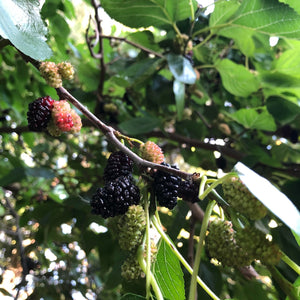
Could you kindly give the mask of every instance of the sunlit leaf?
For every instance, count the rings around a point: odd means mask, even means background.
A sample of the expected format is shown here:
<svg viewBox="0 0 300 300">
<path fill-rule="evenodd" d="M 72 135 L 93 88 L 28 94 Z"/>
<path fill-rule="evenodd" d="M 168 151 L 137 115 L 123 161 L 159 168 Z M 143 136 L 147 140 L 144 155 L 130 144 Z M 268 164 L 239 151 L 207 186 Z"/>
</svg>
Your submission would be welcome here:
<svg viewBox="0 0 300 300">
<path fill-rule="evenodd" d="M 8 0 L 4 1 L 0 1 L 0 34 L 3 38 L 8 39 L 18 49 L 25 54 L 37 60 L 43 60 L 52 56 L 52 52 L 46 42 L 47 29 L 44 24 L 40 16 L 39 7 L 39 1 L 35 0 L 31 1 L 13 0 Z"/>
<path fill-rule="evenodd" d="M 247 69 L 242 65 L 237 64 L 227 59 L 224 59 L 217 62 L 216 65 L 217 70 L 219 71 L 221 76 L 222 82 L 226 90 L 227 90 L 234 95 L 239 96 L 246 97 L 252 93 L 258 90 L 259 86 L 259 83 L 256 77 Z"/>
<path fill-rule="evenodd" d="M 264 109 L 258 110 L 254 108 L 251 108 L 247 109 L 241 109 L 230 115 L 231 118 L 241 124 L 246 128 L 257 129 L 261 130 L 274 131 L 276 130 L 276 125 L 273 118 L 271 114 L 270 115 L 266 109 Z"/>
<path fill-rule="evenodd" d="M 185 299 L 183 273 L 181 269 L 180 263 L 178 259 L 167 244 L 163 240 L 160 245 L 159 250 L 157 255 L 157 259 L 153 267 L 153 272 L 159 286 L 164 297 L 174 300 L 180 300 Z"/>
<path fill-rule="evenodd" d="M 295 206 L 289 199 L 286 195 L 281 192 L 265 178 L 259 175 L 240 162 L 238 162 L 234 167 L 234 171 L 237 172 L 239 177 L 255 197 L 260 201 L 275 215 L 284 222 L 284 223 L 298 234 L 300 234 L 300 214 Z"/>
</svg>

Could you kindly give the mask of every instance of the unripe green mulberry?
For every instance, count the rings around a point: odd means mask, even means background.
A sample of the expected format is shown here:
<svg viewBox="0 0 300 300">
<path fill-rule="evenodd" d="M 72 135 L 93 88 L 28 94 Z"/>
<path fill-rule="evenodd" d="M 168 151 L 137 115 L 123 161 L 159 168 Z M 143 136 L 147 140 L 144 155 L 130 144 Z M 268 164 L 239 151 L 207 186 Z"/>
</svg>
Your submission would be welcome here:
<svg viewBox="0 0 300 300">
<path fill-rule="evenodd" d="M 231 177 L 228 181 L 224 182 L 222 186 L 225 197 L 225 199 L 234 209 L 247 217 L 252 220 L 257 220 L 263 218 L 267 213 L 267 209 L 248 189 L 242 182 L 239 178 L 235 177 Z"/>
<path fill-rule="evenodd" d="M 266 238 L 266 234 L 254 227 L 250 227 L 250 226 L 238 231 L 236 235 L 237 240 L 243 249 L 247 249 L 248 252 L 256 259 L 260 260 L 264 264 L 270 265 L 274 265 L 278 263 L 282 255 L 279 246 Z"/>
<path fill-rule="evenodd" d="M 250 265 L 251 261 L 253 260 L 249 253 L 243 249 L 240 245 L 238 245 L 235 239 L 235 232 L 230 221 L 217 220 L 210 223 L 209 229 L 209 233 L 206 239 L 206 245 L 210 256 L 216 259 L 220 262 L 225 266 L 234 267 L 239 267 L 246 266 Z"/>
<path fill-rule="evenodd" d="M 143 276 L 144 273 L 143 272 L 135 256 L 135 255 L 130 254 L 124 262 L 121 267 L 121 276 L 125 279 L 129 281 L 135 280 L 138 279 Z"/>
<path fill-rule="evenodd" d="M 74 69 L 71 63 L 67 62 L 62 62 L 58 64 L 57 65 L 58 71 L 62 78 L 68 80 L 69 80 L 73 79 L 74 75 Z"/>
<path fill-rule="evenodd" d="M 133 205 L 129 207 L 127 212 L 119 218 L 118 223 L 119 237 L 119 242 L 121 249 L 130 251 L 134 251 L 142 242 L 146 226 L 145 213 L 142 206 L 138 205 Z"/>
<path fill-rule="evenodd" d="M 43 78 L 46 80 L 47 84 L 51 86 L 51 87 L 58 88 L 62 86 L 62 79 L 60 73 L 58 72 L 58 68 L 56 64 L 53 62 L 42 62 L 40 65 L 39 69 Z"/>
</svg>

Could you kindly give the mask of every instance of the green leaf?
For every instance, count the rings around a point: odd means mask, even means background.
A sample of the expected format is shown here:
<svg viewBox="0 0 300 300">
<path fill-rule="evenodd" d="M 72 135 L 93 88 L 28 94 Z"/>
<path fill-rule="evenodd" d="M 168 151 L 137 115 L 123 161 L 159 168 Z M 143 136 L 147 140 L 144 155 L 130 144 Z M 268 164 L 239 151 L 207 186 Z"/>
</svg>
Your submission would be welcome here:
<svg viewBox="0 0 300 300">
<path fill-rule="evenodd" d="M 101 0 L 101 5 L 104 9 L 111 17 L 125 25 L 133 28 L 153 26 L 160 28 L 188 18 L 191 16 L 191 9 L 189 5 L 190 0 L 179 0 L 175 1 L 157 0 L 129 0 L 125 1 L 119 0 Z M 192 2 L 195 10 L 197 6 L 197 2 L 193 0 Z"/>
<path fill-rule="evenodd" d="M 184 108 L 185 100 L 185 84 L 177 80 L 174 80 L 173 85 L 173 91 L 175 95 L 176 104 L 178 119 L 181 120 L 182 118 Z"/>
<path fill-rule="evenodd" d="M 288 5 L 292 8 L 299 14 L 300 14 L 300 2 L 297 0 L 280 0 L 278 1 L 284 3 Z"/>
<path fill-rule="evenodd" d="M 236 26 L 246 28 L 250 28 L 258 32 L 281 37 L 294 38 L 300 38 L 300 16 L 292 8 L 287 5 L 278 2 L 273 0 L 254 0 L 252 1 L 243 1 L 240 7 L 236 13 L 234 19 L 230 22 L 232 26 Z"/>
<path fill-rule="evenodd" d="M 196 80 L 196 74 L 191 64 L 187 59 L 180 55 L 169 54 L 166 56 L 168 62 L 169 68 L 176 80 L 177 80 L 183 83 L 190 84 L 194 84 Z"/>
<path fill-rule="evenodd" d="M 295 231 L 291 230 L 293 234 L 298 245 L 300 246 L 300 234 L 297 234 Z"/>
<path fill-rule="evenodd" d="M 134 118 L 130 120 L 125 121 L 119 124 L 120 129 L 130 135 L 136 135 L 149 132 L 153 130 L 155 128 L 160 126 L 160 120 L 156 118 L 148 116 L 142 116 L 144 117 L 140 117 Z"/>
<path fill-rule="evenodd" d="M 129 35 L 127 37 L 128 40 L 136 43 L 154 51 L 159 51 L 160 49 L 160 48 L 156 42 L 155 42 L 153 33 L 150 31 L 146 30 L 144 31 L 140 31 L 132 33 Z"/>
<path fill-rule="evenodd" d="M 232 114 L 229 115 L 232 119 L 241 124 L 246 128 L 251 129 L 255 129 L 271 131 L 275 131 L 276 129 L 276 125 L 272 116 L 266 109 L 260 109 L 260 113 L 257 109 L 251 108 L 247 109 L 241 109 Z"/>
<path fill-rule="evenodd" d="M 237 172 L 239 177 L 242 181 L 247 187 L 254 196 L 260 201 L 274 214 L 281 219 L 284 223 L 298 234 L 300 234 L 300 213 L 291 201 L 281 192 L 266 179 L 256 173 L 240 162 L 238 162 L 234 167 L 234 171 Z"/>
<path fill-rule="evenodd" d="M 0 186 L 6 186 L 10 184 L 15 182 L 19 182 L 26 177 L 25 170 L 25 168 L 21 167 L 17 167 L 10 171 L 5 175 L 0 178 Z"/>
<path fill-rule="evenodd" d="M 25 54 L 37 60 L 44 60 L 51 57 L 52 52 L 46 42 L 47 29 L 44 24 L 40 16 L 39 7 L 39 1 L 35 0 L 31 1 L 14 0 L 8 0 L 4 1 L 0 1 L 0 34 L 3 38 L 8 39 L 18 49 Z"/>
<path fill-rule="evenodd" d="M 286 51 L 282 53 L 278 60 L 277 60 L 275 65 L 275 69 L 277 72 L 285 74 L 296 77 L 300 78 L 300 57 L 299 53 L 300 49 L 296 48 L 297 49 L 291 49 Z"/>
<path fill-rule="evenodd" d="M 274 119 L 282 124 L 286 124 L 289 123 L 295 119 L 300 113 L 300 107 L 296 104 L 280 97 L 274 97 L 269 97 L 267 100 L 267 109 Z"/>
<path fill-rule="evenodd" d="M 259 83 L 256 77 L 247 69 L 243 66 L 235 63 L 227 59 L 222 59 L 224 60 L 219 60 L 216 64 L 216 68 L 220 73 L 223 84 L 226 90 L 232 94 L 237 96 L 246 97 L 259 89 Z"/>
<path fill-rule="evenodd" d="M 233 0 L 231 1 L 219 1 L 215 3 L 215 7 L 213 12 L 210 17 L 209 22 L 209 27 L 213 27 L 219 24 L 224 24 L 227 20 L 231 18 L 237 10 L 239 8 L 240 4 L 238 0 Z M 215 34 L 217 30 L 212 28 L 211 32 Z"/>
<path fill-rule="evenodd" d="M 154 275 L 164 297 L 169 299 L 176 300 L 180 300 L 185 299 L 184 281 L 183 277 L 183 273 L 181 269 L 180 263 L 178 259 L 167 244 L 162 239 L 157 256 L 157 259 L 153 267 Z"/>
<path fill-rule="evenodd" d="M 50 169 L 42 168 L 26 168 L 26 175 L 36 177 L 43 177 L 41 178 L 51 179 L 55 177 L 55 173 Z"/>
</svg>

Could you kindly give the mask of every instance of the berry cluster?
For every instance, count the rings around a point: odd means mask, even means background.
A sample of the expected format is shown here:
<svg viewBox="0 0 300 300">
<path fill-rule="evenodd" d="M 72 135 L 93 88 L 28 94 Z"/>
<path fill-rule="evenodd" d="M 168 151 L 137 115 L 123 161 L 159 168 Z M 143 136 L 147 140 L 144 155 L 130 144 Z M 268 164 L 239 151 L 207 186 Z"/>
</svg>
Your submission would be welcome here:
<svg viewBox="0 0 300 300">
<path fill-rule="evenodd" d="M 177 202 L 178 193 L 179 187 L 182 181 L 180 177 L 158 170 L 154 175 L 154 187 L 157 200 L 160 206 L 163 206 L 169 208 L 167 209 L 172 209 L 176 206 Z M 170 166 L 170 165 L 163 162 L 163 163 L 160 164 L 163 165 L 170 167 Z M 171 167 L 177 169 L 179 169 L 174 165 L 171 166 Z"/>
<path fill-rule="evenodd" d="M 108 160 L 107 166 L 105 168 L 104 172 L 105 186 L 97 189 L 95 194 L 93 195 L 90 203 L 92 208 L 92 213 L 100 215 L 104 218 L 112 217 L 125 214 L 131 205 L 137 205 L 140 200 L 140 192 L 138 187 L 134 183 L 132 175 L 131 175 L 133 163 L 128 156 L 120 151 L 112 153 Z"/>
<path fill-rule="evenodd" d="M 225 266 L 235 267 L 249 266 L 252 260 L 248 253 L 236 242 L 235 236 L 235 232 L 232 227 L 232 223 L 230 221 L 216 220 L 211 222 L 209 228 L 209 233 L 206 239 L 206 245 L 210 256 L 216 259 L 220 262 Z"/>
<path fill-rule="evenodd" d="M 231 222 L 222 220 L 216 220 L 211 222 L 209 228 L 209 233 L 206 239 L 206 244 L 208 252 L 211 257 L 215 258 L 225 266 L 236 267 L 248 266 L 254 260 L 260 260 L 263 264 L 270 265 L 274 265 L 278 263 L 281 257 L 281 253 L 278 245 L 268 240 L 263 232 L 253 227 L 248 226 L 243 229 L 236 231 L 233 230 Z"/>
<path fill-rule="evenodd" d="M 76 133 L 80 131 L 82 125 L 80 116 L 70 107 L 69 103 L 65 100 L 55 101 L 51 97 L 47 96 L 45 97 L 39 98 L 34 101 L 28 105 L 27 117 L 29 129 L 33 131 L 42 131 L 46 128 L 52 136 L 59 136 L 63 132 Z"/>
<path fill-rule="evenodd" d="M 63 63 L 56 64 L 53 62 L 42 62 L 40 65 L 39 69 L 43 78 L 46 80 L 47 84 L 51 86 L 51 87 L 58 88 L 62 86 L 62 80 L 64 79 L 71 80 L 74 76 L 74 71 L 73 67 L 70 63 L 66 62 L 61 62 Z"/>
<path fill-rule="evenodd" d="M 248 189 L 242 182 L 239 178 L 235 177 L 231 177 L 228 181 L 224 182 L 222 186 L 226 201 L 237 211 L 243 214 L 247 217 L 252 220 L 257 220 L 263 218 L 267 213 L 267 209 Z"/>
<path fill-rule="evenodd" d="M 151 141 L 147 141 L 147 142 L 141 145 L 140 149 L 141 153 L 141 157 L 146 160 L 150 161 L 154 163 L 161 164 L 164 160 L 164 155 L 161 149 L 158 145 Z"/>
<path fill-rule="evenodd" d="M 256 228 L 248 226 L 243 229 L 236 232 L 236 237 L 237 241 L 241 246 L 242 248 L 247 249 L 250 255 L 256 259 L 259 259 L 263 264 L 270 265 L 276 265 L 279 261 L 282 255 L 279 246 L 273 242 L 267 239 L 265 234 Z"/>
</svg>

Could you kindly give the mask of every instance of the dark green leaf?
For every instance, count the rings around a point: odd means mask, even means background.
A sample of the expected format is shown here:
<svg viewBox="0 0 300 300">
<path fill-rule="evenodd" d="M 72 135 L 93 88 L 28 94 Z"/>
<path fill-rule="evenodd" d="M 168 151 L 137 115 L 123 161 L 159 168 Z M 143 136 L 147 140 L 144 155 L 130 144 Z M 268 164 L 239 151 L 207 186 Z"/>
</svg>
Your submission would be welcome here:
<svg viewBox="0 0 300 300">
<path fill-rule="evenodd" d="M 299 14 L 300 14 L 300 2 L 297 0 L 280 0 L 278 1 L 284 3 L 288 5 L 292 8 Z"/>
<path fill-rule="evenodd" d="M 276 125 L 272 116 L 266 109 L 260 109 L 260 113 L 257 109 L 253 108 L 248 108 L 250 109 L 241 109 L 234 113 L 229 115 L 232 119 L 241 124 L 246 128 L 253 129 L 265 130 L 270 131 L 275 131 L 276 129 Z"/>
<path fill-rule="evenodd" d="M 139 27 L 146 27 L 150 26 L 159 27 L 163 27 L 166 25 L 171 25 L 177 21 L 183 20 L 191 16 L 190 0 L 169 1 L 157 0 L 131 0 L 127 1 L 117 0 L 102 0 L 101 5 L 111 17 L 127 26 L 136 28 Z M 197 5 L 196 1 L 192 1 L 194 7 L 195 9 Z"/>
<path fill-rule="evenodd" d="M 256 77 L 247 69 L 242 65 L 237 64 L 227 59 L 224 59 L 217 62 L 216 65 L 217 70 L 219 71 L 221 76 L 222 82 L 226 90 L 233 94 L 237 96 L 246 97 L 259 89 L 259 83 Z"/>
<path fill-rule="evenodd" d="M 180 55 L 168 54 L 167 57 L 168 63 L 170 70 L 175 78 L 177 80 L 183 83 L 190 84 L 194 84 L 196 80 L 196 74 L 191 64 L 187 59 Z"/>
<path fill-rule="evenodd" d="M 146 31 L 141 31 L 135 32 L 130 34 L 127 38 L 129 40 L 145 47 L 154 51 L 159 51 L 160 49 L 160 48 L 156 42 L 155 42 L 153 33 L 151 31 L 145 30 Z"/>
<path fill-rule="evenodd" d="M 280 97 L 271 97 L 267 99 L 267 108 L 269 112 L 274 118 L 277 121 L 283 124 L 289 123 L 290 122 L 294 120 L 296 116 L 300 115 L 300 107 L 294 103 L 291 102 Z"/>
<path fill-rule="evenodd" d="M 52 56 L 52 52 L 46 42 L 46 38 L 47 30 L 40 16 L 39 7 L 39 1 L 6 0 L 7 1 L 0 1 L 0 35 L 4 38 L 9 39 L 14 46 L 26 55 L 38 60 L 44 60 Z"/>
<path fill-rule="evenodd" d="M 26 175 L 36 177 L 40 177 L 48 179 L 54 178 L 55 177 L 55 173 L 50 169 L 42 168 L 26 168 Z"/>
<path fill-rule="evenodd" d="M 0 178 L 0 186 L 6 186 L 12 183 L 21 181 L 23 179 L 26 177 L 25 170 L 24 168 L 20 167 L 19 167 L 12 170 L 7 174 Z"/>
<path fill-rule="evenodd" d="M 284 223 L 298 234 L 300 234 L 300 213 L 291 201 L 281 192 L 266 179 L 262 177 L 253 171 L 243 164 L 239 162 L 234 166 L 234 170 L 253 195 L 260 201 L 274 214 L 281 219 Z"/>
<path fill-rule="evenodd" d="M 178 120 L 181 120 L 184 108 L 185 98 L 185 84 L 177 80 L 174 80 L 173 87 L 173 91 L 175 95 L 176 104 Z"/>
<path fill-rule="evenodd" d="M 153 267 L 154 275 L 164 297 L 174 300 L 180 300 L 185 299 L 184 282 L 183 277 L 183 273 L 181 269 L 180 263 L 178 259 L 167 244 L 162 240 L 159 249 L 157 256 L 157 259 Z"/>
<path fill-rule="evenodd" d="M 128 134 L 133 135 L 135 135 L 149 132 L 153 130 L 155 128 L 160 126 L 160 120 L 156 118 L 148 116 L 142 116 L 144 117 L 139 117 L 131 119 L 132 120 L 125 121 L 119 124 L 120 129 Z"/>
</svg>

